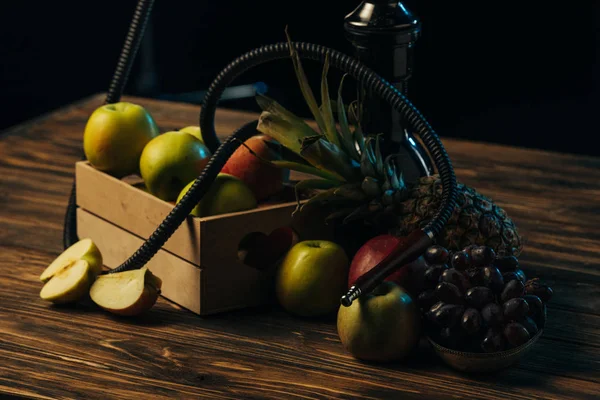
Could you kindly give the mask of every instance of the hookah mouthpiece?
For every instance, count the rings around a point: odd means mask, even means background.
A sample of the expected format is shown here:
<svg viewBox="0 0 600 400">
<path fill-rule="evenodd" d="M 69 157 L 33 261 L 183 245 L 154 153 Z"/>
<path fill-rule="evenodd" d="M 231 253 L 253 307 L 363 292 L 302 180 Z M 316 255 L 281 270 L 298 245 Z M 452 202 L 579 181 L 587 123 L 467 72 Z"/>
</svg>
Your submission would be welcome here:
<svg viewBox="0 0 600 400">
<path fill-rule="evenodd" d="M 361 289 L 356 286 L 352 286 L 349 290 L 346 295 L 342 296 L 341 300 L 341 304 L 346 307 L 349 307 L 353 302 L 355 300 L 360 296 L 362 292 Z"/>
</svg>

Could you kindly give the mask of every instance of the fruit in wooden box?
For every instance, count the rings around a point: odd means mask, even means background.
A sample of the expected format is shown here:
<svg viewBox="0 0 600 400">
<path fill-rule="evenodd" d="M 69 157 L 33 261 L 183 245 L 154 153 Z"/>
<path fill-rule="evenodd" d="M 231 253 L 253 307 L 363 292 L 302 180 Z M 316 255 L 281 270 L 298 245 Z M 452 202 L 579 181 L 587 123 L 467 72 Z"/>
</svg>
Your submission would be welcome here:
<svg viewBox="0 0 600 400">
<path fill-rule="evenodd" d="M 256 208 L 257 202 L 252 191 L 245 183 L 236 177 L 225 173 L 219 173 L 207 192 L 196 206 L 192 210 L 191 214 L 198 217 L 203 217 L 241 211 Z M 179 202 L 192 186 L 194 182 L 193 180 L 182 189 L 176 201 Z"/>
<path fill-rule="evenodd" d="M 205 143 L 201 134 L 201 130 L 199 126 L 187 126 L 179 130 L 181 132 L 185 132 L 190 134 L 195 137 L 203 143 Z"/>
<path fill-rule="evenodd" d="M 89 117 L 84 130 L 83 145 L 85 155 L 90 164 L 99 170 L 119 178 L 132 174 L 138 173 L 140 156 L 146 144 L 159 135 L 159 130 L 154 120 L 148 111 L 142 106 L 127 102 L 121 102 L 113 104 L 108 104 L 98 107 Z"/>
<path fill-rule="evenodd" d="M 228 160 L 222 170 L 223 173 L 227 173 L 237 177 L 243 181 L 253 192 L 258 202 L 261 201 L 283 190 L 283 184 L 289 174 L 289 170 L 278 168 L 269 162 L 280 158 L 268 146 L 265 141 L 275 142 L 273 139 L 265 135 L 257 135 L 246 140 L 243 145 L 238 148 Z"/>
<path fill-rule="evenodd" d="M 143 149 L 139 162 L 139 170 L 146 187 L 150 193 L 165 201 L 174 201 L 185 186 L 199 176 L 208 162 L 210 155 L 210 151 L 202 142 L 192 135 L 181 131 L 169 131 L 158 136 L 150 141 Z"/>
</svg>

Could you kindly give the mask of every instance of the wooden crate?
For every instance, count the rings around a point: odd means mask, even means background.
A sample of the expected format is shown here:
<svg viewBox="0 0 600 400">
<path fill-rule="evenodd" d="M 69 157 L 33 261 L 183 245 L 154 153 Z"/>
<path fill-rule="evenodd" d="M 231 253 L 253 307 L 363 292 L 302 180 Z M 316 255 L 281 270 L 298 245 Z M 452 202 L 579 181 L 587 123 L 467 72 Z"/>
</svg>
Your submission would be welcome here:
<svg viewBox="0 0 600 400">
<path fill-rule="evenodd" d="M 202 218 L 189 216 L 146 266 L 163 280 L 162 296 L 200 315 L 205 315 L 264 304 L 272 300 L 274 268 L 258 269 L 244 264 L 238 257 L 239 242 L 251 232 L 269 233 L 278 227 L 291 226 L 303 236 L 327 238 L 329 234 L 324 227 L 312 226 L 310 221 L 290 217 L 297 204 L 293 200 L 279 203 L 263 204 L 252 210 Z M 78 237 L 90 237 L 97 244 L 103 255 L 105 266 L 111 269 L 118 266 L 137 250 L 174 207 L 174 203 L 164 201 L 147 192 L 141 179 L 130 178 L 118 179 L 95 169 L 86 161 L 81 161 L 76 164 L 77 208 Z"/>
</svg>

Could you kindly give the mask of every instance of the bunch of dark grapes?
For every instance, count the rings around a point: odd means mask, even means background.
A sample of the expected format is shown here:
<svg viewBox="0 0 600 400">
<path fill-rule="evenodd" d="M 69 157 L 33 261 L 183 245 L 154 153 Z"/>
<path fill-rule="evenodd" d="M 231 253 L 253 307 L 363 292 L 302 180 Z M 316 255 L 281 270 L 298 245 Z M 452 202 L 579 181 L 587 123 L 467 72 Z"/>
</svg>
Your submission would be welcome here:
<svg viewBox="0 0 600 400">
<path fill-rule="evenodd" d="M 426 267 L 421 270 L 422 277 L 418 297 L 418 302 L 423 313 L 428 333 L 432 339 L 445 347 L 460 351 L 479 352 L 497 352 L 523 345 L 545 325 L 545 308 L 553 293 L 551 288 L 535 279 L 528 281 L 515 256 L 497 257 L 493 249 L 485 246 L 469 246 L 461 251 L 451 253 L 443 247 L 435 245 L 429 248 L 424 255 Z"/>
</svg>

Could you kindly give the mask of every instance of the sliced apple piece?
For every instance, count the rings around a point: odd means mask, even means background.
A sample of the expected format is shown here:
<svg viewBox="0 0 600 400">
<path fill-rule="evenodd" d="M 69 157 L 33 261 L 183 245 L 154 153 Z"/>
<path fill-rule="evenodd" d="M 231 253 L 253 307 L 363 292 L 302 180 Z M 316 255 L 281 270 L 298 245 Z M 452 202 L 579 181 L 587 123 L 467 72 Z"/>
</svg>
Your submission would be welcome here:
<svg viewBox="0 0 600 400">
<path fill-rule="evenodd" d="M 40 293 L 40 297 L 45 300 L 58 304 L 62 304 L 75 302 L 84 297 L 88 292 L 93 280 L 90 264 L 84 260 L 77 260 L 63 266 L 60 270 L 56 271 L 43 287 Z"/>
<path fill-rule="evenodd" d="M 57 257 L 42 273 L 39 279 L 46 284 L 55 274 L 71 264 L 75 261 L 80 260 L 86 260 L 90 268 L 91 278 L 94 278 L 102 272 L 103 261 L 102 256 L 98 248 L 90 238 L 85 238 L 80 240 L 68 248 Z"/>
<path fill-rule="evenodd" d="M 163 282 L 149 270 L 145 267 L 140 269 L 109 274 L 99 276 L 90 288 L 90 297 L 97 305 L 105 310 L 118 315 L 129 316 L 133 316 L 138 315 L 150 309 L 156 303 Z"/>
</svg>

